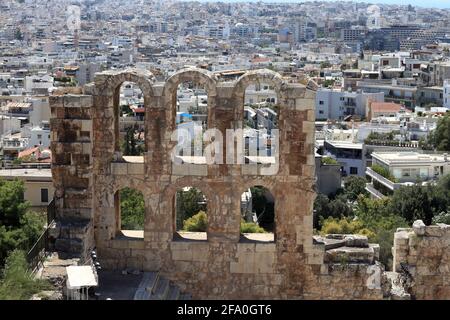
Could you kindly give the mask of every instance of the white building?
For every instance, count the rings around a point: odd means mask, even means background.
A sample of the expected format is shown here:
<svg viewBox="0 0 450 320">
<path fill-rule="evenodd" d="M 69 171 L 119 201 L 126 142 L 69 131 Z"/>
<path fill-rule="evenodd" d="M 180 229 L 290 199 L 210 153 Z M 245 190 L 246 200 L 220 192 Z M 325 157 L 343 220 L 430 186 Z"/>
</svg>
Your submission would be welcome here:
<svg viewBox="0 0 450 320">
<path fill-rule="evenodd" d="M 371 93 L 348 91 L 344 91 L 337 89 L 320 88 L 316 94 L 316 119 L 342 120 L 349 115 L 356 115 L 362 117 L 366 115 L 367 100 L 383 102 L 384 100 L 384 95 L 382 92 L 376 93 Z"/>
<path fill-rule="evenodd" d="M 356 175 L 363 176 L 365 169 L 365 163 L 363 151 L 363 143 L 355 143 L 347 141 L 330 141 L 326 140 L 324 143 L 325 156 L 328 156 L 333 158 L 340 163 L 343 176 L 350 175 Z"/>
<path fill-rule="evenodd" d="M 6 115 L 1 115 L 0 118 L 0 135 L 2 135 L 8 132 L 13 132 L 20 131 L 20 127 L 21 121 L 18 119 L 14 117 L 4 116 Z"/>
<path fill-rule="evenodd" d="M 246 88 L 244 102 L 245 105 L 249 105 L 264 104 L 268 103 L 275 104 L 277 103 L 277 95 L 275 91 L 274 91 L 272 87 L 266 84 L 262 84 L 257 87 L 255 85 L 251 85 Z"/>
<path fill-rule="evenodd" d="M 448 109 L 450 109 L 450 79 L 446 79 L 448 80 L 444 80 L 443 89 L 443 106 Z"/>
<path fill-rule="evenodd" d="M 46 74 L 42 75 L 25 76 L 25 90 L 27 93 L 34 94 L 48 95 L 49 89 L 53 87 L 53 82 L 54 78 Z"/>
<path fill-rule="evenodd" d="M 375 164 L 387 170 L 391 176 L 391 178 L 386 177 L 376 172 L 371 168 L 366 168 L 366 175 L 372 179 L 372 183 L 368 184 L 366 188 L 374 197 L 379 198 L 391 194 L 395 190 L 403 186 L 414 184 L 418 182 L 427 183 L 435 181 L 445 175 L 450 173 L 450 159 L 447 154 L 424 154 L 416 152 L 374 152 L 372 155 L 372 168 Z"/>
</svg>

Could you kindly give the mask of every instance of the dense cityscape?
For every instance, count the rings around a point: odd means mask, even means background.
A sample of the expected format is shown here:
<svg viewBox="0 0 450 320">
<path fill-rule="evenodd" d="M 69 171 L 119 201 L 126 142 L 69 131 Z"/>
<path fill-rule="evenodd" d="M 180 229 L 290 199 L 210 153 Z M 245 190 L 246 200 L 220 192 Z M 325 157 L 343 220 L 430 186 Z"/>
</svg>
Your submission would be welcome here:
<svg viewBox="0 0 450 320">
<path fill-rule="evenodd" d="M 72 299 L 155 300 L 224 299 L 450 299 L 450 157 L 450 9 L 343 1 L 308 1 L 296 3 L 133 0 L 1 0 L 0 5 L 0 261 L 0 299 Z M 236 134 L 242 141 L 242 158 L 237 165 L 278 166 L 275 180 L 258 177 L 262 171 L 252 175 L 255 181 L 236 176 L 236 166 L 208 163 L 210 129 L 239 129 Z M 347 264 L 379 269 L 390 288 L 358 285 L 335 289 L 329 283 L 364 283 L 356 272 L 347 278 L 330 266 Z M 283 260 L 281 243 L 289 248 L 292 239 L 307 267 L 291 278 L 320 283 L 321 289 L 290 289 L 282 269 L 300 269 Z M 215 243 L 237 242 L 225 271 L 212 264 Z M 184 149 L 171 160 L 187 167 L 170 166 L 162 155 L 173 147 L 169 135 L 178 139 L 189 137 Z M 226 280 L 239 282 L 235 289 L 217 280 L 205 281 L 222 272 Z M 209 186 L 223 182 L 224 200 Z M 253 288 L 241 278 L 249 273 L 255 273 Z M 242 262 L 238 252 L 254 258 L 251 266 Z M 170 216 L 169 222 L 148 217 L 155 213 Z M 106 284 L 113 281 L 127 289 L 114 291 Z M 239 218 L 216 216 L 237 209 Z M 295 230 L 285 226 L 289 217 Z M 212 157 L 223 151 L 217 146 Z"/>
</svg>

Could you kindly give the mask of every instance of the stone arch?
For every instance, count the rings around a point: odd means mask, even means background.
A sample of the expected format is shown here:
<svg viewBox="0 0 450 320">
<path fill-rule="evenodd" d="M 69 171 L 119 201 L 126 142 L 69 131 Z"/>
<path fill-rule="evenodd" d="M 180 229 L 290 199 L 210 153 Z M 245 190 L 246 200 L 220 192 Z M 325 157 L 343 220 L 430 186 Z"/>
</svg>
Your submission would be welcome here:
<svg viewBox="0 0 450 320">
<path fill-rule="evenodd" d="M 112 131 L 113 129 L 114 151 L 117 152 L 120 150 L 118 133 L 119 127 L 118 106 L 119 108 L 119 93 L 121 85 L 125 82 L 131 82 L 136 84 L 141 90 L 144 97 L 145 117 L 146 119 L 152 104 L 154 95 L 153 84 L 155 79 L 153 75 L 150 71 L 138 69 L 127 69 L 119 72 L 113 72 L 113 71 L 104 73 L 106 76 L 100 89 L 108 94 L 108 107 L 112 109 L 113 118 Z M 148 129 L 145 124 L 145 135 L 147 138 Z M 148 139 L 146 139 L 145 147 L 148 151 Z M 97 105 L 97 107 L 102 107 L 101 105 Z"/>
<path fill-rule="evenodd" d="M 206 205 L 208 217 L 208 220 L 210 220 L 213 213 L 214 215 L 214 205 L 218 200 L 210 185 L 206 182 L 195 180 L 189 177 L 185 177 L 178 180 L 176 182 L 169 185 L 161 192 L 166 195 L 168 200 L 169 198 L 171 202 L 171 208 L 170 217 L 172 224 L 172 232 L 174 233 L 177 231 L 175 227 L 174 228 L 176 216 L 174 201 L 176 194 L 180 189 L 187 187 L 193 187 L 199 190 L 206 197 L 207 201 Z M 209 229 L 209 223 L 208 226 Z"/>
<path fill-rule="evenodd" d="M 214 116 L 215 98 L 217 94 L 216 88 L 217 82 L 217 77 L 210 72 L 203 69 L 193 67 L 183 69 L 170 76 L 168 80 L 166 81 L 163 92 L 165 100 L 165 105 L 170 109 L 166 113 L 166 118 L 169 130 L 175 130 L 175 122 L 176 112 L 175 103 L 178 85 L 184 82 L 191 81 L 200 85 L 204 86 L 208 97 L 208 126 L 211 127 L 214 121 Z"/>
<path fill-rule="evenodd" d="M 278 182 L 264 179 L 253 179 L 243 183 L 240 188 L 237 189 L 237 193 L 235 196 L 235 203 L 239 203 L 239 206 L 236 206 L 236 210 L 239 210 L 239 217 L 241 214 L 240 210 L 241 208 L 241 198 L 242 194 L 250 188 L 258 186 L 262 187 L 268 190 L 271 195 L 274 199 L 274 226 L 273 230 L 274 240 L 275 242 L 277 239 L 277 232 L 280 224 L 278 220 L 280 215 L 278 213 L 280 205 L 281 199 L 282 197 L 278 194 L 277 189 L 277 183 Z"/>
<path fill-rule="evenodd" d="M 120 211 L 120 205 L 121 203 L 119 194 L 123 189 L 128 188 L 139 192 L 142 194 L 144 203 L 144 224 L 142 229 L 145 230 L 145 226 L 147 225 L 152 214 L 152 209 L 149 203 L 148 189 L 145 185 L 141 179 L 132 178 L 128 177 L 119 181 L 115 180 L 112 184 L 112 193 L 114 204 L 114 227 L 116 236 L 122 229 L 121 224 L 122 214 Z"/>
<path fill-rule="evenodd" d="M 267 83 L 274 87 L 274 89 L 277 95 L 278 102 L 282 108 L 283 104 L 284 91 L 286 87 L 286 84 L 279 73 L 273 71 L 268 69 L 261 69 L 247 72 L 237 79 L 233 89 L 233 96 L 237 104 L 235 107 L 235 121 L 243 121 L 243 109 L 245 93 L 246 88 L 251 84 L 262 83 Z"/>
</svg>

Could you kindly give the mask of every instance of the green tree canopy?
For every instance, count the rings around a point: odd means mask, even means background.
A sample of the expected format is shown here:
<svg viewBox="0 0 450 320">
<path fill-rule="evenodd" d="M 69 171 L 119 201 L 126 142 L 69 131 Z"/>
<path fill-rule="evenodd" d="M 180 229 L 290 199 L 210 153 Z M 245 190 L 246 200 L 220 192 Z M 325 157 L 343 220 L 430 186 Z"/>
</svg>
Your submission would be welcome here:
<svg viewBox="0 0 450 320">
<path fill-rule="evenodd" d="M 5 260 L 9 253 L 15 249 L 19 249 L 28 251 L 37 240 L 41 234 L 45 223 L 44 216 L 34 212 L 29 211 L 29 204 L 24 199 L 24 185 L 23 181 L 16 180 L 12 181 L 0 180 L 0 267 L 4 264 Z"/>
<path fill-rule="evenodd" d="M 391 212 L 397 213 L 407 221 L 411 223 L 418 219 L 423 220 L 425 224 L 430 225 L 432 222 L 433 216 L 443 211 L 447 211 L 448 199 L 444 195 L 443 191 L 437 186 L 428 186 L 428 187 L 417 185 L 402 187 L 399 189 L 395 190 L 391 200 Z"/>
<path fill-rule="evenodd" d="M 183 227 L 183 222 L 189 218 L 195 215 L 201 211 L 207 212 L 206 200 L 202 192 L 195 188 L 190 188 L 186 190 L 181 190 L 176 193 L 176 203 L 177 207 L 176 209 L 177 213 L 176 217 L 177 231 Z"/>
<path fill-rule="evenodd" d="M 367 182 L 365 178 L 364 177 L 354 176 L 350 176 L 345 180 L 344 185 L 344 192 L 347 199 L 351 201 L 356 201 L 359 195 L 367 195 L 368 193 L 365 188 L 366 188 L 366 184 Z"/>
<path fill-rule="evenodd" d="M 430 139 L 435 148 L 439 151 L 450 151 L 450 114 L 448 111 L 447 114 L 441 118 L 440 118 L 438 122 L 437 127 L 430 135 Z"/>
<path fill-rule="evenodd" d="M 29 208 L 29 204 L 24 201 L 24 192 L 25 190 L 23 181 L 16 180 L 12 181 L 1 180 L 0 181 L 0 225 L 3 225 L 9 228 L 17 227 L 21 225 L 20 221 L 23 217 Z"/>
<path fill-rule="evenodd" d="M 145 211 L 145 207 L 144 198 L 141 192 L 134 189 L 129 188 L 125 188 L 120 191 L 120 199 L 121 221 L 121 228 L 125 230 L 140 230 L 144 229 Z"/>
<path fill-rule="evenodd" d="M 3 271 L 3 275 L 0 281 L 0 300 L 25 300 L 30 299 L 32 295 L 46 289 L 50 288 L 50 284 L 46 281 L 35 279 L 34 275 L 28 270 L 28 265 L 26 260 L 25 251 L 13 250 L 9 255 L 6 261 L 5 267 Z"/>
</svg>

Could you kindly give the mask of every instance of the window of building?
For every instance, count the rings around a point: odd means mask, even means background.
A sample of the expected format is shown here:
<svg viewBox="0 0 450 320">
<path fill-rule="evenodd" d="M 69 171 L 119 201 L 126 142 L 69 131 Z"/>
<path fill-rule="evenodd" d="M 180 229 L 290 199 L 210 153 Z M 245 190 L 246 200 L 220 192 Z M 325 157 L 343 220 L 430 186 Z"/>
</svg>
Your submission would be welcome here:
<svg viewBox="0 0 450 320">
<path fill-rule="evenodd" d="M 323 105 L 324 103 L 324 101 L 319 101 L 319 105 Z"/>
<path fill-rule="evenodd" d="M 358 168 L 356 167 L 350 167 L 350 174 L 353 175 L 357 175 L 358 173 Z"/>
<path fill-rule="evenodd" d="M 48 201 L 48 189 L 44 188 L 45 189 L 41 189 L 41 202 L 46 203 L 48 203 L 49 199 Z"/>
<path fill-rule="evenodd" d="M 319 114 L 323 114 L 324 113 L 323 110 L 319 110 Z"/>
</svg>

